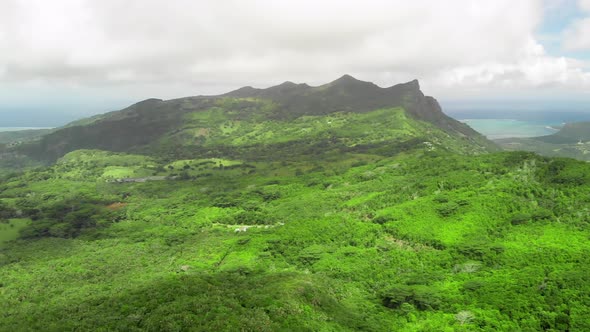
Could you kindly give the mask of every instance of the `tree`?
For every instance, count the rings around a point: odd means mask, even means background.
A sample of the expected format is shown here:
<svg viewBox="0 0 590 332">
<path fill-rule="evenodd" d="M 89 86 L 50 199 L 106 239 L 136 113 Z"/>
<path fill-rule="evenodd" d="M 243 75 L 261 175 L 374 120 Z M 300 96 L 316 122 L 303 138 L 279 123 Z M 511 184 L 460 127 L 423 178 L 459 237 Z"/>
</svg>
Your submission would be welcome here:
<svg viewBox="0 0 590 332">
<path fill-rule="evenodd" d="M 464 311 L 461 311 L 455 315 L 455 319 L 459 322 L 460 325 L 463 325 L 471 323 L 475 317 L 472 312 L 471 312 L 467 310 L 462 310 Z"/>
</svg>

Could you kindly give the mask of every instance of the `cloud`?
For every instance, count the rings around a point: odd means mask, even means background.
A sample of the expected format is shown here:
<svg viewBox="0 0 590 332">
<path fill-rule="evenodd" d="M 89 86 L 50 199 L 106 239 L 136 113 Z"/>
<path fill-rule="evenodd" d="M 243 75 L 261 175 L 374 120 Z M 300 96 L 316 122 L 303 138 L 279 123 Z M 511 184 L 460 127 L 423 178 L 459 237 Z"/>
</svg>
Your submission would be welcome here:
<svg viewBox="0 0 590 332">
<path fill-rule="evenodd" d="M 585 12 L 586 16 L 571 23 L 564 32 L 563 41 L 563 45 L 566 50 L 575 51 L 590 49 L 590 0 L 578 0 L 578 6 L 581 12 Z"/>
<path fill-rule="evenodd" d="M 0 8 L 0 82 L 38 82 L 113 89 L 143 89 L 157 96 L 178 96 L 186 91 L 211 90 L 248 85 L 264 86 L 289 80 L 319 84 L 348 73 L 386 85 L 417 78 L 435 92 L 447 93 L 451 89 L 478 88 L 482 90 L 515 87 L 521 88 L 588 83 L 587 74 L 572 59 L 549 57 L 534 37 L 534 31 L 543 18 L 543 3 L 535 0 L 501 0 L 476 2 L 469 0 L 431 1 L 373 0 L 357 1 L 265 0 L 242 1 L 232 0 L 206 1 L 170 0 L 165 2 L 153 0 L 103 1 L 81 0 L 4 0 Z"/>
<path fill-rule="evenodd" d="M 459 91 L 458 97 L 467 90 L 473 92 L 487 90 L 497 94 L 499 92 L 511 94 L 532 90 L 536 91 L 541 96 L 548 92 L 557 93 L 578 93 L 587 91 L 590 84 L 590 73 L 584 70 L 587 66 L 584 62 L 564 57 L 554 57 L 546 55 L 544 48 L 533 40 L 530 40 L 524 53 L 517 59 L 511 62 L 491 62 L 470 66 L 459 66 L 440 72 L 435 80 L 437 86 Z"/>
<path fill-rule="evenodd" d="M 573 51 L 586 50 L 590 49 L 590 17 L 586 17 L 586 18 L 578 20 L 575 22 L 565 31 L 564 46 L 567 50 Z"/>
<path fill-rule="evenodd" d="M 578 3 L 579 6 L 581 10 L 588 12 L 590 12 L 590 0 L 579 0 Z"/>
<path fill-rule="evenodd" d="M 565 31 L 565 35 L 563 44 L 566 49 L 572 51 L 586 50 L 590 49 L 590 17 L 578 20 L 574 23 Z"/>
</svg>

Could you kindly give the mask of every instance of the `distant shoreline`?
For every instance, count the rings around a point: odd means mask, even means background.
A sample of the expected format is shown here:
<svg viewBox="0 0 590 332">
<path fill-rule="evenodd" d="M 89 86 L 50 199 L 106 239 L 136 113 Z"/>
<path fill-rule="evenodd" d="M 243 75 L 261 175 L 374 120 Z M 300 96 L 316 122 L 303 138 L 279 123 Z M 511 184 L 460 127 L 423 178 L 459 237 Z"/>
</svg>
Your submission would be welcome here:
<svg viewBox="0 0 590 332">
<path fill-rule="evenodd" d="M 55 127 L 0 127 L 0 132 L 15 131 L 34 130 L 41 130 L 48 129 L 52 129 Z"/>
<path fill-rule="evenodd" d="M 562 129 L 561 128 L 564 126 L 546 126 L 547 129 L 558 131 Z"/>
<path fill-rule="evenodd" d="M 512 119 L 511 118 L 503 117 L 504 118 L 491 119 L 463 118 L 458 121 L 465 123 L 488 138 L 493 140 L 514 137 L 524 138 L 550 135 L 560 130 L 561 125 L 554 122 L 556 121 L 536 121 Z"/>
</svg>

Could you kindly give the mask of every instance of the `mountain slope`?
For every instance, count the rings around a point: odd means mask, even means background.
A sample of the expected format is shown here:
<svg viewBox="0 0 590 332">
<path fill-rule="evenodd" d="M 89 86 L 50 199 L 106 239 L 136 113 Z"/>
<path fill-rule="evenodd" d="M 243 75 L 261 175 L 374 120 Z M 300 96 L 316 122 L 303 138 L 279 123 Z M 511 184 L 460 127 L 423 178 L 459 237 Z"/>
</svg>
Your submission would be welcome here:
<svg viewBox="0 0 590 332">
<path fill-rule="evenodd" d="M 267 89 L 244 88 L 222 96 L 185 98 L 168 101 L 151 99 L 122 110 L 79 122 L 45 137 L 41 142 L 19 145 L 5 154 L 58 159 L 51 165 L 0 176 L 0 331 L 90 331 L 100 329 L 111 331 L 590 331 L 590 246 L 587 229 L 590 222 L 590 164 L 570 159 L 552 159 L 525 152 L 484 153 L 494 148 L 479 135 L 442 114 L 435 100 L 421 94 L 416 81 L 384 89 L 346 77 L 318 88 L 290 83 Z"/>
<path fill-rule="evenodd" d="M 573 144 L 581 142 L 586 142 L 590 141 L 590 122 L 576 122 L 574 123 L 569 123 L 564 125 L 558 132 L 548 136 L 544 136 L 536 138 L 537 140 L 549 143 L 558 144 Z"/>
<path fill-rule="evenodd" d="M 0 230 L 21 228 L 19 240 L 5 243 L 13 233 L 1 233 L 0 246 L 0 331 L 44 330 L 175 331 L 385 331 L 541 331 L 586 331 L 590 329 L 590 260 L 588 240 L 590 165 L 573 160 L 549 159 L 526 153 L 498 153 L 469 156 L 419 149 L 387 157 L 362 155 L 320 154 L 312 160 L 243 163 L 239 160 L 178 160 L 164 165 L 149 157 L 92 150 L 70 152 L 54 166 L 0 179 L 0 219 Z M 158 177 L 144 182 L 154 171 Z M 134 181 L 109 181 L 123 177 Z"/>
<path fill-rule="evenodd" d="M 230 134 L 234 127 L 253 128 L 264 123 L 268 131 L 272 131 L 274 125 L 280 126 L 312 116 L 327 118 L 337 113 L 339 117 L 350 117 L 353 122 L 356 117 L 383 109 L 398 109 L 406 115 L 409 120 L 430 124 L 430 130 L 443 133 L 464 146 L 462 150 L 477 153 L 494 149 L 494 145 L 469 127 L 445 115 L 436 100 L 423 94 L 417 81 L 397 85 L 387 88 L 380 88 L 372 83 L 360 81 L 346 75 L 335 81 L 318 87 L 287 82 L 267 89 L 258 89 L 247 87 L 219 96 L 204 96 L 183 98 L 165 101 L 157 99 L 145 100 L 120 111 L 110 113 L 66 127 L 44 137 L 41 141 L 20 146 L 17 151 L 37 159 L 52 161 L 71 151 L 79 149 L 100 149 L 112 151 L 152 154 L 156 151 L 180 151 L 191 158 L 208 151 L 220 158 L 226 156 L 223 151 L 235 150 L 235 145 L 220 138 Z M 275 143 L 285 144 L 285 140 L 275 141 L 271 139 L 264 142 L 270 155 L 276 148 Z M 296 145 L 298 139 L 303 144 L 309 144 L 306 135 L 300 135 L 291 141 Z M 324 135 L 338 142 L 348 137 L 335 135 Z M 428 131 L 416 134 L 428 141 Z M 360 141 L 356 143 L 374 144 L 375 140 Z M 311 138 L 318 139 L 316 132 L 310 131 Z"/>
<path fill-rule="evenodd" d="M 358 80 L 349 75 L 345 75 L 330 83 L 317 87 L 311 87 L 305 84 L 297 84 L 286 82 L 280 85 L 266 89 L 243 88 L 224 95 L 229 97 L 270 99 L 284 106 L 275 116 L 293 117 L 300 115 L 314 115 L 345 111 L 352 112 L 366 112 L 385 107 L 404 107 L 413 118 L 432 123 L 450 132 L 456 131 L 469 136 L 477 136 L 476 132 L 469 127 L 445 115 L 435 99 L 424 95 L 420 90 L 419 82 L 415 80 L 407 83 L 395 85 L 388 88 L 381 88 L 372 83 Z"/>
</svg>

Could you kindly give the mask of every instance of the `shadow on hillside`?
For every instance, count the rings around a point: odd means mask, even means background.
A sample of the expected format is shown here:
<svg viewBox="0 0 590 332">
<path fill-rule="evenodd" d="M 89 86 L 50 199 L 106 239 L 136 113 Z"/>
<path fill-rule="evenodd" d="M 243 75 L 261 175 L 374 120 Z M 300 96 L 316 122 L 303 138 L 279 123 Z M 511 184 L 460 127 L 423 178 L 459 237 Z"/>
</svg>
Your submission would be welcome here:
<svg viewBox="0 0 590 332">
<path fill-rule="evenodd" d="M 25 241 L 21 239 L 17 239 L 6 243 L 3 247 L 0 247 L 0 267 L 2 266 L 32 259 L 39 259 L 43 260 L 52 259 L 57 259 L 71 255 L 75 247 L 71 240 L 58 238 L 44 238 L 42 239 Z"/>
<path fill-rule="evenodd" d="M 315 331 L 322 327 L 329 326 L 336 330 L 368 330 L 357 312 L 339 303 L 324 292 L 325 287 L 317 285 L 311 276 L 295 273 L 270 273 L 256 272 L 243 268 L 215 273 L 191 272 L 190 268 L 179 268 L 178 272 L 156 282 L 144 283 L 137 279 L 138 285 L 122 291 L 115 297 L 93 296 L 89 294 L 86 302 L 52 306 L 48 303 L 33 310 L 21 310 L 19 316 L 4 320 L 4 329 L 21 330 L 93 330 L 99 329 L 111 331 L 272 331 L 280 330 Z"/>
</svg>

